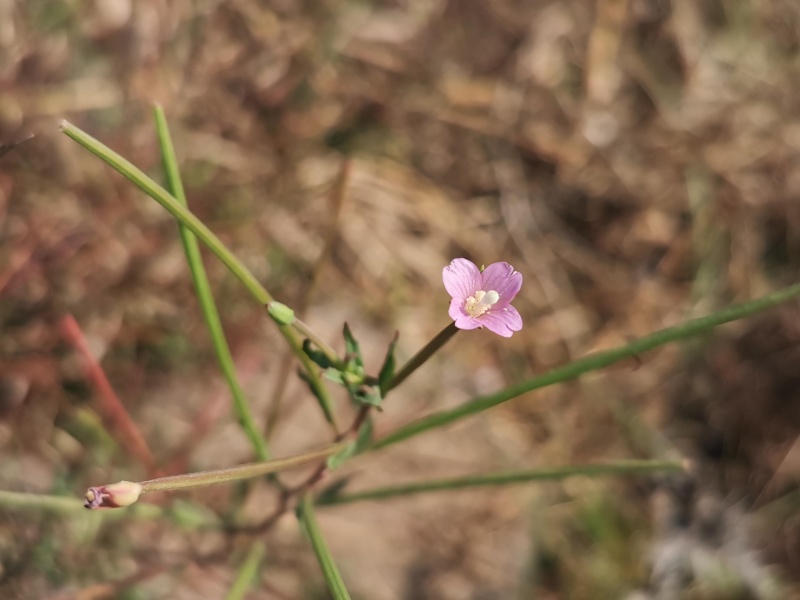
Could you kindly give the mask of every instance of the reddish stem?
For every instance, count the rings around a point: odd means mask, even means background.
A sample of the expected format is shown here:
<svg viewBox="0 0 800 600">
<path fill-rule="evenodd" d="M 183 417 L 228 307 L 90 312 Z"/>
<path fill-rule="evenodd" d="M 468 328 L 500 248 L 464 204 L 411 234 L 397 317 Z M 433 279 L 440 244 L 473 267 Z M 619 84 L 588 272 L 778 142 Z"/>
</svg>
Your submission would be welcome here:
<svg viewBox="0 0 800 600">
<path fill-rule="evenodd" d="M 58 329 L 63 337 L 83 358 L 86 377 L 98 393 L 99 407 L 101 415 L 111 430 L 119 434 L 118 442 L 129 453 L 137 458 L 145 467 L 148 473 L 154 473 L 156 469 L 154 457 L 141 432 L 114 391 L 103 370 L 99 363 L 92 353 L 79 325 L 70 313 L 61 318 L 58 324 Z"/>
</svg>

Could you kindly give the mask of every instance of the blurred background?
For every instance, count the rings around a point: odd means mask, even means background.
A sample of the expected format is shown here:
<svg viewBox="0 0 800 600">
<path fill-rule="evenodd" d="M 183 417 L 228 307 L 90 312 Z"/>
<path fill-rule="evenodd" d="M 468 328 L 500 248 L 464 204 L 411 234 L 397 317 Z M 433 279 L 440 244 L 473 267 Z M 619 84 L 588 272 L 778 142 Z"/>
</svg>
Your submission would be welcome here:
<svg viewBox="0 0 800 600">
<path fill-rule="evenodd" d="M 512 263 L 526 281 L 516 301 L 526 327 L 508 341 L 485 331 L 462 332 L 391 397 L 374 422 L 379 433 L 602 349 L 797 281 L 800 258 L 800 4 L 792 0 L 176 0 L 0 0 L 0 145 L 31 138 L 0 157 L 0 489 L 81 497 L 87 485 L 147 477 L 104 417 L 67 323 L 73 318 L 161 465 L 192 471 L 249 462 L 254 456 L 234 417 L 198 307 L 174 221 L 164 210 L 57 130 L 60 119 L 68 119 L 162 180 L 151 105 L 162 103 L 170 123 L 191 208 L 225 241 L 277 298 L 293 306 L 339 350 L 344 320 L 363 344 L 368 369 L 377 372 L 395 329 L 401 332 L 397 356 L 404 361 L 449 322 L 440 270 L 455 257 Z M 447 428 L 357 459 L 343 467 L 353 489 L 440 477 L 621 459 L 685 457 L 693 466 L 687 475 L 592 479 L 436 494 L 318 509 L 323 531 L 354 597 L 380 600 L 601 599 L 778 599 L 800 597 L 800 320 L 795 302 L 569 384 L 537 391 Z M 191 518 L 103 520 L 0 507 L 0 598 L 224 598 L 253 540 L 193 527 Z M 214 258 L 205 261 L 244 386 L 260 425 L 278 415 L 270 440 L 276 456 L 300 452 L 331 438 L 265 312 Z M 312 553 L 290 512 L 262 538 L 267 548 L 250 599 L 325 598 L 327 591 Z M 154 497 L 153 502 L 197 513 L 265 518 L 276 501 L 275 491 L 263 482 Z M 352 412 L 337 394 L 343 423 Z"/>
</svg>

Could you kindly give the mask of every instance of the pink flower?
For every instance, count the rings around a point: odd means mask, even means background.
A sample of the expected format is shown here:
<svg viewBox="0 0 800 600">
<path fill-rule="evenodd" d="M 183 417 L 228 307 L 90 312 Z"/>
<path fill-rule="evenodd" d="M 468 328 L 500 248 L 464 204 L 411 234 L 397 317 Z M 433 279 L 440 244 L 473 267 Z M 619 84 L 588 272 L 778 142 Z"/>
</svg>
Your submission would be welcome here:
<svg viewBox="0 0 800 600">
<path fill-rule="evenodd" d="M 522 275 L 506 262 L 491 263 L 482 273 L 472 262 L 462 258 L 456 258 L 443 271 L 443 284 L 452 298 L 449 310 L 450 317 L 454 319 L 456 327 L 460 329 L 472 329 L 484 327 L 503 337 L 511 337 L 514 332 L 522 329 L 522 319 L 516 309 L 509 304 L 519 291 L 522 283 Z"/>
</svg>

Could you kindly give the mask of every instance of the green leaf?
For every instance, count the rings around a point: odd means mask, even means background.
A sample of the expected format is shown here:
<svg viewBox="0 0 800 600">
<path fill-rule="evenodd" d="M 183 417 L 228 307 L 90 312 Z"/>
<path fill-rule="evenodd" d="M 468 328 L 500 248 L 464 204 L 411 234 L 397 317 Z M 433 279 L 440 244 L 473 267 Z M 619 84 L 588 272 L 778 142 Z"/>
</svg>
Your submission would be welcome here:
<svg viewBox="0 0 800 600">
<path fill-rule="evenodd" d="M 267 290 L 244 265 L 200 219 L 190 211 L 166 190 L 129 161 L 77 127 L 64 120 L 61 124 L 61 131 L 80 145 L 92 153 L 125 177 L 145 193 L 160 204 L 182 224 L 188 229 L 235 275 L 262 307 L 274 300 Z M 298 333 L 291 327 L 279 325 L 278 329 L 307 371 L 326 418 L 334 430 L 337 428 L 331 407 L 333 401 L 328 397 L 322 400 L 326 393 L 325 389 L 320 380 L 312 381 L 317 377 L 317 373 L 308 357 L 303 353 Z"/>
<path fill-rule="evenodd" d="M 333 368 L 329 368 L 324 371 L 323 376 L 330 381 L 344 386 L 345 384 L 344 376 L 343 372 L 337 369 Z"/>
<path fill-rule="evenodd" d="M 319 379 L 312 378 L 306 370 L 298 369 L 298 375 L 308 386 L 310 390 L 318 402 L 328 423 L 334 423 L 335 421 L 333 413 L 332 404 L 326 388 L 322 385 L 322 381 Z M 327 378 L 327 370 L 326 375 Z"/>
<path fill-rule="evenodd" d="M 356 454 L 356 443 L 354 440 L 338 453 L 329 457 L 326 462 L 327 469 L 333 470 L 337 468 L 347 460 Z"/>
<path fill-rule="evenodd" d="M 328 468 L 332 470 L 337 468 L 347 460 L 358 454 L 364 449 L 368 447 L 372 440 L 373 429 L 371 419 L 366 419 L 359 430 L 357 439 L 347 445 L 344 449 L 328 458 L 327 463 Z"/>
<path fill-rule="evenodd" d="M 379 407 L 383 400 L 379 386 L 365 383 L 351 389 L 350 388 L 351 396 L 355 403 L 359 405 L 369 405 L 375 407 Z"/>
<path fill-rule="evenodd" d="M 234 580 L 233 585 L 224 600 L 240 600 L 246 597 L 249 590 L 257 581 L 258 571 L 264 557 L 266 548 L 263 542 L 258 541 L 253 543 Z"/>
<path fill-rule="evenodd" d="M 184 529 L 194 529 L 203 527 L 207 527 L 211 523 L 218 522 L 219 519 L 214 512 L 207 507 L 185 501 L 186 500 L 176 499 L 169 504 L 169 513 L 176 525 Z"/>
<path fill-rule="evenodd" d="M 310 540 L 315 554 L 319 563 L 328 588 L 334 600 L 351 600 L 339 570 L 328 548 L 318 524 L 314 510 L 312 497 L 310 493 L 306 493 L 298 507 L 297 514 Z"/>
<path fill-rule="evenodd" d="M 373 427 L 372 419 L 368 417 L 361 426 L 359 430 L 356 442 L 356 449 L 358 453 L 369 447 L 372 441 L 374 432 Z"/>
<path fill-rule="evenodd" d="M 376 500 L 439 491 L 444 491 L 478 487 L 493 487 L 541 481 L 561 480 L 569 477 L 578 476 L 590 477 L 660 473 L 665 472 L 680 472 L 684 468 L 681 462 L 658 460 L 630 460 L 603 464 L 579 465 L 524 471 L 505 472 L 449 479 L 445 479 L 423 482 L 415 482 L 361 491 L 350 494 L 337 495 L 333 493 L 317 497 L 318 504 L 338 504 L 369 500 Z"/>
<path fill-rule="evenodd" d="M 345 343 L 345 348 L 346 356 L 349 360 L 353 360 L 355 364 L 363 369 L 363 360 L 358 342 L 353 336 L 348 324 L 345 322 L 343 332 Z"/>
<path fill-rule="evenodd" d="M 265 439 L 256 425 L 237 375 L 234 361 L 226 339 L 219 314 L 204 266 L 197 238 L 183 222 L 178 221 L 179 230 L 203 317 L 221 370 L 229 387 L 233 401 L 233 408 L 244 432 L 253 447 L 258 459 L 264 461 L 270 458 L 269 448 Z M 157 133 L 169 189 L 175 199 L 181 206 L 186 207 L 187 202 L 179 171 L 177 159 L 163 110 L 160 106 L 156 106 L 154 111 Z"/>
<path fill-rule="evenodd" d="M 321 490 L 318 494 L 315 503 L 318 505 L 336 504 L 338 498 L 350 483 L 353 477 L 352 475 L 347 475 L 336 480 Z"/>
<path fill-rule="evenodd" d="M 313 343 L 306 338 L 303 342 L 303 350 L 308 357 L 318 366 L 323 369 L 327 369 L 334 366 L 334 364 L 328 356 L 323 352 L 314 347 Z"/>
<path fill-rule="evenodd" d="M 380 391 L 383 398 L 389 390 L 395 373 L 396 366 L 395 351 L 399 336 L 399 332 L 396 332 L 387 349 L 386 355 L 378 377 Z"/>
</svg>

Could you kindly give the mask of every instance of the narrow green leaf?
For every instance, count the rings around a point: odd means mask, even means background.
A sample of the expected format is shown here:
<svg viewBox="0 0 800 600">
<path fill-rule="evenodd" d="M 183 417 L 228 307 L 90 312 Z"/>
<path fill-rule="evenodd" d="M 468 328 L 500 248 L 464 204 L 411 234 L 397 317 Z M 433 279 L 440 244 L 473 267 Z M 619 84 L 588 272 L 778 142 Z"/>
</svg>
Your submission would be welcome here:
<svg viewBox="0 0 800 600">
<path fill-rule="evenodd" d="M 357 405 L 367 405 L 375 407 L 380 407 L 383 399 L 378 385 L 373 385 L 368 383 L 364 383 L 357 386 L 353 386 L 349 388 L 352 398 Z"/>
<path fill-rule="evenodd" d="M 65 134 L 116 170 L 149 196 L 155 200 L 198 237 L 245 286 L 248 290 L 262 306 L 273 301 L 272 296 L 253 275 L 210 229 L 166 190 L 129 161 L 100 142 L 67 121 L 62 121 L 61 129 Z"/>
<path fill-rule="evenodd" d="M 202 241 L 223 264 L 237 277 L 262 307 L 274 300 L 266 289 L 247 268 L 221 241 L 207 226 L 168 192 L 129 161 L 74 125 L 65 120 L 60 123 L 62 132 L 99 158 L 129 180 L 146 194 L 155 200 Z M 331 408 L 332 401 L 322 383 L 314 366 L 302 350 L 300 339 L 296 331 L 288 326 L 278 325 L 278 329 L 302 364 L 315 391 L 315 397 L 320 401 L 327 419 L 336 431 L 336 426 Z"/>
<path fill-rule="evenodd" d="M 335 368 L 327 368 L 323 374 L 324 378 L 330 381 L 341 385 L 345 385 L 344 377 L 343 372 Z"/>
<path fill-rule="evenodd" d="M 345 347 L 346 355 L 350 360 L 354 360 L 357 366 L 363 368 L 363 360 L 358 342 L 353 336 L 348 324 L 344 324 L 343 332 L 345 343 Z"/>
<path fill-rule="evenodd" d="M 335 417 L 330 397 L 327 390 L 319 377 L 312 377 L 306 369 L 306 371 L 298 369 L 298 375 L 308 386 L 313 395 L 317 401 L 321 409 L 326 420 L 335 427 Z"/>
<path fill-rule="evenodd" d="M 219 365 L 232 395 L 234 411 L 241 426 L 252 446 L 258 459 L 263 461 L 271 458 L 267 443 L 256 425 L 238 378 L 234 361 L 227 342 L 208 278 L 203 263 L 199 246 L 196 236 L 180 221 L 178 227 L 201 309 Z M 158 138 L 168 185 L 173 196 L 183 207 L 188 206 L 178 167 L 177 159 L 164 112 L 160 106 L 155 106 L 154 111 Z"/>
<path fill-rule="evenodd" d="M 327 463 L 328 468 L 332 470 L 337 468 L 343 464 L 347 460 L 363 451 L 371 443 L 373 428 L 371 420 L 368 417 L 362 425 L 358 433 L 357 439 L 348 444 L 344 449 L 328 458 Z"/>
<path fill-rule="evenodd" d="M 265 544 L 262 542 L 254 542 L 251 547 L 244 561 L 238 571 L 232 587 L 224 600 L 239 600 L 243 599 L 257 578 L 259 569 L 265 553 Z"/>
<path fill-rule="evenodd" d="M 432 414 L 399 428 L 377 442 L 372 449 L 379 449 L 405 440 L 430 430 L 439 428 L 464 418 L 481 412 L 535 390 L 576 378 L 591 371 L 598 370 L 625 359 L 635 357 L 666 344 L 702 334 L 720 325 L 754 315 L 800 295 L 800 284 L 796 284 L 755 300 L 730 307 L 703 317 L 690 320 L 675 326 L 660 330 L 625 345 L 609 350 L 590 354 L 585 357 L 490 395 L 477 398 L 453 409 Z M 393 387 L 402 379 L 398 374 L 393 383 Z"/>
<path fill-rule="evenodd" d="M 386 355 L 378 377 L 380 391 L 383 398 L 389 390 L 395 373 L 396 366 L 395 351 L 399 336 L 399 332 L 396 332 L 387 349 Z"/>
<path fill-rule="evenodd" d="M 343 450 L 327 459 L 326 464 L 329 470 L 334 470 L 340 466 L 348 459 L 356 455 L 356 442 L 354 441 L 348 444 Z"/>
<path fill-rule="evenodd" d="M 323 573 L 327 586 L 334 600 L 350 600 L 350 596 L 339 571 L 323 537 L 316 518 L 312 497 L 310 493 L 306 493 L 298 509 L 298 516 L 311 542 L 314 551 Z"/>
<path fill-rule="evenodd" d="M 0 490 L 0 509 L 4 511 L 22 512 L 40 515 L 51 514 L 72 519 L 83 519 L 114 520 L 118 519 L 151 520 L 164 518 L 172 520 L 179 526 L 185 528 L 198 528 L 219 527 L 222 523 L 214 514 L 195 505 L 191 505 L 194 509 L 188 518 L 188 503 L 178 506 L 163 507 L 147 503 L 136 503 L 123 510 L 103 510 L 87 511 L 82 500 L 72 497 L 28 493 Z"/>
<path fill-rule="evenodd" d="M 337 479 L 320 491 L 317 496 L 315 504 L 322 506 L 330 504 L 336 504 L 336 499 L 343 494 L 343 492 L 351 482 L 353 475 L 351 474 Z"/>
<path fill-rule="evenodd" d="M 327 369 L 334 366 L 334 364 L 325 353 L 315 348 L 310 340 L 306 339 L 303 342 L 303 350 L 310 360 L 323 369 Z"/>
<path fill-rule="evenodd" d="M 359 429 L 356 441 L 356 452 L 359 453 L 368 448 L 372 441 L 374 430 L 372 420 L 368 415 L 367 417 Z"/>
<path fill-rule="evenodd" d="M 682 464 L 674 461 L 664 461 L 633 460 L 602 464 L 582 465 L 502 473 L 404 484 L 339 495 L 330 492 L 317 498 L 317 504 L 321 505 L 340 504 L 368 500 L 378 500 L 422 493 L 480 487 L 519 484 L 537 481 L 559 480 L 575 476 L 593 477 L 604 476 L 659 473 L 660 472 L 677 472 L 683 470 Z"/>
<path fill-rule="evenodd" d="M 219 517 L 208 507 L 183 500 L 178 498 L 170 502 L 167 509 L 172 522 L 182 529 L 187 530 L 196 529 L 208 526 L 209 523 L 219 522 Z"/>
</svg>

